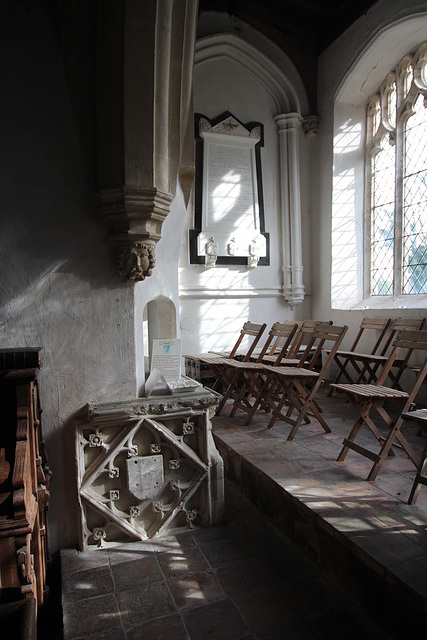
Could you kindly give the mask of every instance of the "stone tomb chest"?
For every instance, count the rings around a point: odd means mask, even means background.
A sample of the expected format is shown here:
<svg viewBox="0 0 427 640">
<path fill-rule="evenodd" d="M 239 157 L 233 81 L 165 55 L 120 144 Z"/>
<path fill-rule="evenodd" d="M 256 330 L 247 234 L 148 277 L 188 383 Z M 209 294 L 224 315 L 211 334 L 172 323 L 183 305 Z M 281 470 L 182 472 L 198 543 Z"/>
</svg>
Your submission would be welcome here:
<svg viewBox="0 0 427 640">
<path fill-rule="evenodd" d="M 198 526 L 206 527 L 218 524 L 222 521 L 224 508 L 223 463 L 212 438 L 210 419 L 220 398 L 216 393 L 200 386 L 198 390 L 177 395 L 145 398 L 88 406 L 87 420 L 77 425 L 78 494 L 81 517 L 81 549 L 99 548 L 118 543 L 152 538 L 166 533 Z"/>
</svg>

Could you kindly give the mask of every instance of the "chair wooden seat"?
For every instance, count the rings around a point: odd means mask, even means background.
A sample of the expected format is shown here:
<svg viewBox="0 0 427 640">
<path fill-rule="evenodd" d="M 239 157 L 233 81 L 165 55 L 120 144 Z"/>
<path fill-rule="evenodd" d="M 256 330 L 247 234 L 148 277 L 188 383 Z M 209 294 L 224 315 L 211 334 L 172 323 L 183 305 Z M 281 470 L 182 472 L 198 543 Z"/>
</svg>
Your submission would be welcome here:
<svg viewBox="0 0 427 640">
<path fill-rule="evenodd" d="M 422 330 L 426 322 L 426 318 L 397 318 L 392 322 L 385 349 L 383 353 L 368 356 L 361 354 L 354 355 L 354 360 L 360 364 L 363 364 L 363 373 L 364 377 L 363 381 L 369 382 L 375 382 L 378 377 L 381 373 L 382 369 L 387 363 L 393 343 L 396 336 L 402 331 L 413 331 Z M 408 345 L 402 354 L 402 351 L 395 359 L 387 375 L 391 386 L 401 390 L 400 381 L 402 376 L 407 367 L 413 351 L 414 347 Z M 358 382 L 362 381 L 360 378 Z"/>
<path fill-rule="evenodd" d="M 267 355 L 263 357 L 262 362 L 267 365 L 273 366 L 277 364 L 277 365 L 290 366 L 297 366 L 300 361 L 298 358 L 289 358 L 287 357 L 277 362 L 277 355 Z"/>
<path fill-rule="evenodd" d="M 316 324 L 331 324 L 332 322 L 324 322 L 316 323 L 313 319 L 302 321 L 286 321 L 282 323 L 274 323 L 270 330 L 268 338 L 264 346 L 257 354 L 253 353 L 249 360 L 259 363 L 275 366 L 288 366 L 295 367 L 301 365 L 301 358 L 305 352 L 306 346 L 302 344 L 312 333 Z M 241 370 L 234 380 L 234 384 L 225 391 L 224 397 L 218 408 L 218 413 L 222 410 L 227 400 L 233 397 L 234 403 L 229 416 L 234 415 L 239 408 L 251 413 L 252 409 L 250 399 L 255 397 L 260 391 L 259 385 L 260 369 L 258 369 L 258 380 L 252 368 L 249 375 L 249 368 L 247 372 Z"/>
<path fill-rule="evenodd" d="M 409 394 L 405 392 L 388 387 L 371 384 L 360 384 L 356 385 L 352 384 L 339 384 L 340 391 L 345 392 L 349 392 L 358 397 L 363 398 L 374 398 L 374 397 L 391 400 L 396 398 L 400 399 L 403 398 L 407 398 Z"/>
<path fill-rule="evenodd" d="M 417 455 L 401 432 L 404 416 L 410 409 L 427 375 L 427 331 L 422 330 L 417 331 L 400 331 L 394 341 L 392 351 L 375 384 L 333 384 L 332 386 L 336 391 L 344 393 L 355 409 L 358 415 L 349 435 L 343 442 L 343 446 L 338 457 L 339 461 L 343 461 L 350 449 L 373 461 L 367 480 L 374 480 L 387 456 L 391 454 L 392 446 L 398 446 L 404 450 L 417 469 L 420 463 Z M 420 366 L 411 388 L 406 392 L 394 387 L 386 387 L 384 383 L 402 350 L 421 353 L 425 361 Z M 366 425 L 380 445 L 378 453 L 355 442 L 362 425 Z M 374 411 L 388 430 L 388 435 L 384 438 L 372 416 Z M 386 403 L 392 403 L 397 406 L 397 416 L 392 416 L 390 409 L 385 408 Z"/>
</svg>

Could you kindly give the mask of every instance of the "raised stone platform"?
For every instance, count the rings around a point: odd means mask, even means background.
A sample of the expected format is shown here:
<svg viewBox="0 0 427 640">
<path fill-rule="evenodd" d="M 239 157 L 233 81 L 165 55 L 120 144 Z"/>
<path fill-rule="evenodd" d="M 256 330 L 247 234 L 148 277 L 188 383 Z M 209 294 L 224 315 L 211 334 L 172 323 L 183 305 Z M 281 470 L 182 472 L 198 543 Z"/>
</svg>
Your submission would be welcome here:
<svg viewBox="0 0 427 640">
<path fill-rule="evenodd" d="M 272 430 L 265 429 L 269 417 L 260 411 L 250 426 L 244 428 L 245 414 L 239 414 L 231 418 L 220 416 L 213 419 L 214 438 L 224 462 L 226 475 L 273 523 L 305 552 L 328 576 L 332 577 L 373 616 L 392 637 L 408 638 L 427 623 L 427 489 L 422 487 L 416 505 L 407 504 L 416 470 L 411 462 L 401 450 L 386 460 L 375 482 L 365 481 L 372 463 L 351 450 L 344 462 L 336 462 L 337 456 L 354 420 L 354 410 L 337 395 L 327 399 L 325 390 L 320 397 L 320 403 L 332 429 L 332 434 L 325 434 L 316 422 L 301 427 L 293 441 L 286 440 L 290 427 L 278 421 Z M 416 423 L 407 421 L 402 429 L 416 451 L 421 453 L 426 440 Z M 358 435 L 361 443 L 374 449 L 376 442 L 368 429 Z"/>
</svg>

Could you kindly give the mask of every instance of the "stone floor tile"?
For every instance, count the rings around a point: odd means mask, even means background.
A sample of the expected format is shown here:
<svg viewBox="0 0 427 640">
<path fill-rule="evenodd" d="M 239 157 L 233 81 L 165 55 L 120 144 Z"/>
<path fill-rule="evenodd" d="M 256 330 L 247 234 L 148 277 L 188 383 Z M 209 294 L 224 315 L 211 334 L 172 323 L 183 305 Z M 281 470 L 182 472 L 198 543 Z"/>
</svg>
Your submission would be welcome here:
<svg viewBox="0 0 427 640">
<path fill-rule="evenodd" d="M 144 640 L 148 639 L 155 640 L 191 640 L 187 632 L 181 618 L 177 613 L 172 615 L 143 623 L 133 627 L 126 632 L 126 640 Z"/>
<path fill-rule="evenodd" d="M 178 610 L 186 609 L 200 606 L 212 601 L 220 600 L 224 598 L 224 591 L 216 576 L 210 571 L 205 571 L 194 573 L 170 580 L 167 583 L 176 606 Z"/>
<path fill-rule="evenodd" d="M 109 566 L 102 566 L 98 568 L 95 567 L 81 571 L 77 571 L 67 574 L 62 583 L 62 592 L 64 597 L 68 600 L 77 601 L 90 598 L 108 593 L 114 592 L 114 584 Z"/>
<path fill-rule="evenodd" d="M 289 477 L 298 473 L 298 467 L 295 463 L 282 458 L 280 460 L 274 459 L 268 456 L 268 452 L 265 452 L 259 455 L 250 456 L 248 459 L 259 469 L 273 479 L 279 481 L 281 480 L 286 481 Z"/>
<path fill-rule="evenodd" d="M 89 638 L 100 632 L 109 632 L 114 627 L 121 629 L 120 615 L 115 594 L 108 594 L 101 596 L 92 598 L 85 600 L 66 602 L 63 603 L 63 614 L 64 640 L 71 640 L 82 637 Z"/>
<path fill-rule="evenodd" d="M 136 559 L 130 562 L 115 563 L 111 568 L 112 575 L 116 590 L 122 590 L 133 587 L 137 588 L 147 583 L 154 583 L 163 581 L 163 576 L 157 560 L 154 553 L 147 557 Z"/>
<path fill-rule="evenodd" d="M 242 640 L 250 635 L 250 631 L 235 605 L 229 600 L 221 600 L 183 613 L 183 619 L 191 640 Z"/>
<path fill-rule="evenodd" d="M 234 536 L 230 530 L 229 526 L 223 525 L 219 525 L 217 526 L 209 527 L 205 528 L 193 529 L 191 533 L 196 545 L 197 544 L 227 539 Z M 240 503 L 235 505 L 235 507 L 230 507 L 238 509 L 241 508 L 241 500 Z M 258 511 L 255 508 L 254 511 Z"/>
<path fill-rule="evenodd" d="M 238 540 L 226 539 L 227 540 L 202 543 L 199 545 L 208 562 L 213 568 L 217 568 L 233 562 L 240 562 L 244 556 L 249 557 Z"/>
<path fill-rule="evenodd" d="M 390 640 L 389 636 L 384 633 L 364 612 L 359 609 L 355 609 L 351 604 L 337 606 L 332 603 L 330 607 L 319 613 L 313 616 L 307 617 L 307 626 L 311 627 L 316 636 L 320 640 L 342 640 L 345 635 L 345 640 Z"/>
<path fill-rule="evenodd" d="M 93 640 L 127 640 L 127 636 L 124 630 L 121 626 L 115 625 L 110 628 L 110 629 L 102 631 L 98 633 L 90 634 L 90 637 L 86 633 L 76 640 Z"/>
<path fill-rule="evenodd" d="M 62 549 L 60 553 L 61 565 L 61 570 L 62 574 L 69 573 L 76 571 L 88 569 L 91 567 L 109 566 L 108 552 L 104 550 L 92 550 L 84 552 L 80 552 L 75 549 Z"/>
<path fill-rule="evenodd" d="M 111 565 L 134 561 L 143 558 L 152 556 L 155 550 L 151 541 L 147 540 L 142 541 L 137 541 L 130 543 L 123 544 L 109 548 L 108 548 L 107 552 L 110 564 Z"/>
<path fill-rule="evenodd" d="M 234 601 L 244 619 L 252 631 L 256 634 L 267 629 L 280 628 L 289 620 L 295 617 L 296 613 L 294 609 L 285 598 L 280 588 L 280 590 L 274 585 L 246 593 L 240 594 L 235 596 Z"/>
<path fill-rule="evenodd" d="M 162 552 L 167 553 L 174 553 L 180 550 L 186 549 L 195 545 L 195 543 L 190 530 L 176 534 L 172 533 L 150 540 L 154 550 L 158 553 Z"/>
<path fill-rule="evenodd" d="M 320 640 L 316 630 L 312 628 L 307 620 L 293 619 L 288 619 L 281 623 L 280 623 L 267 629 L 261 630 L 255 634 L 256 640 Z"/>
<path fill-rule="evenodd" d="M 159 563 L 164 575 L 167 580 L 176 577 L 181 577 L 190 574 L 207 570 L 210 568 L 206 559 L 199 547 L 195 546 L 173 552 L 162 552 L 157 555 Z"/>
<path fill-rule="evenodd" d="M 216 575 L 223 588 L 226 595 L 232 598 L 238 594 L 245 593 L 256 590 L 263 586 L 269 586 L 272 582 L 272 577 L 259 564 L 254 561 L 252 562 L 242 561 L 223 566 L 216 571 Z"/>
<path fill-rule="evenodd" d="M 138 588 L 131 588 L 117 592 L 117 598 L 122 619 L 125 629 L 129 628 L 140 622 L 147 621 L 153 618 L 163 617 L 167 615 L 175 612 L 175 607 L 169 591 L 165 583 L 158 583 L 156 584 L 148 584 Z"/>
<path fill-rule="evenodd" d="M 358 545 L 360 549 L 372 556 L 385 567 L 391 567 L 398 562 L 407 561 L 420 557 L 424 550 L 418 545 L 410 540 L 407 536 L 402 535 L 399 531 L 390 531 L 386 529 L 381 531 L 376 530 L 352 535 L 352 541 Z"/>
</svg>

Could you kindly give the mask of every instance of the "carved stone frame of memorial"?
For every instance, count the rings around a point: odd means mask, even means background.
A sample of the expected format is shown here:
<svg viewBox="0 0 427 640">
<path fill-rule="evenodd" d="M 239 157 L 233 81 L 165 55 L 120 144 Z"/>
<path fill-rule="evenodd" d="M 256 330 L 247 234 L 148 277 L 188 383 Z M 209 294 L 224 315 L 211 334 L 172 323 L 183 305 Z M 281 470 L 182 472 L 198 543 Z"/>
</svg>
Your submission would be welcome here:
<svg viewBox="0 0 427 640">
<path fill-rule="evenodd" d="M 263 145 L 263 125 L 258 122 L 243 124 L 229 112 L 225 112 L 212 120 L 201 114 L 195 114 L 196 164 L 194 228 L 189 231 L 190 263 L 212 267 L 216 265 L 245 265 L 249 267 L 270 265 L 269 233 L 265 231 L 261 161 L 260 149 Z"/>
</svg>

